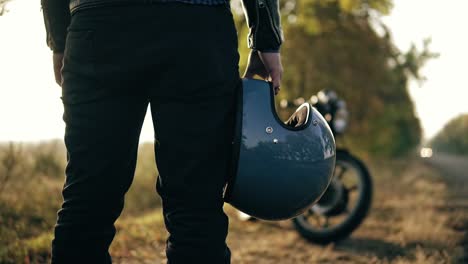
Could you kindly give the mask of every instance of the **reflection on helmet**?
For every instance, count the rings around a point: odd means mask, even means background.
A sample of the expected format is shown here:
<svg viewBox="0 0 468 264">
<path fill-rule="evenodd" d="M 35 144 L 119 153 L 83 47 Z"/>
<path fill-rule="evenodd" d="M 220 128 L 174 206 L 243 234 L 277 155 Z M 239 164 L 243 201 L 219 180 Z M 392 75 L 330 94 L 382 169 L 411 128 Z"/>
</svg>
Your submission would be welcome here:
<svg viewBox="0 0 468 264">
<path fill-rule="evenodd" d="M 335 162 L 335 141 L 329 126 L 322 116 L 308 103 L 302 104 L 285 125 L 278 117 L 274 105 L 273 90 L 267 82 L 256 80 L 244 79 L 243 84 L 241 106 L 238 111 L 237 135 L 234 146 L 235 162 L 233 173 L 226 189 L 225 200 L 241 211 L 260 219 L 275 220 L 291 218 L 297 216 L 319 199 L 326 189 L 331 180 Z"/>
</svg>

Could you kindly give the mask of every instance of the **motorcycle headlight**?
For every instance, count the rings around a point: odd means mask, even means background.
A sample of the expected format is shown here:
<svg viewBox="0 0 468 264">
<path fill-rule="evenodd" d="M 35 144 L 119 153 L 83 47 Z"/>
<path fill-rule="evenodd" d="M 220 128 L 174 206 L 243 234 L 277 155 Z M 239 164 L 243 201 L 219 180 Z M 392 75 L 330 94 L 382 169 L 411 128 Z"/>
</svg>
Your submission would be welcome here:
<svg viewBox="0 0 468 264">
<path fill-rule="evenodd" d="M 329 98 L 325 92 L 323 91 L 319 91 L 317 95 L 318 101 L 319 102 L 323 104 L 327 104 L 329 100 Z"/>
<path fill-rule="evenodd" d="M 340 108 L 342 109 L 338 109 L 332 122 L 332 124 L 333 128 L 336 133 L 343 133 L 347 127 L 348 123 L 348 111 L 344 108 Z"/>
</svg>

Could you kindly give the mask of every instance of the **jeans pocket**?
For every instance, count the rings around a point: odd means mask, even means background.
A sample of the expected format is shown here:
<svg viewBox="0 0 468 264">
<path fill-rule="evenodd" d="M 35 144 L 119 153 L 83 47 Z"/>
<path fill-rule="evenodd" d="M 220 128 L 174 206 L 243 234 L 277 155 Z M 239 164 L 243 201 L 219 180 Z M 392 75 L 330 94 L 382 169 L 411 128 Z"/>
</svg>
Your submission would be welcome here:
<svg viewBox="0 0 468 264">
<path fill-rule="evenodd" d="M 63 65 L 62 70 L 63 85 L 62 86 L 62 98 L 64 102 L 73 102 L 80 101 L 88 96 L 92 89 L 91 81 L 96 79 L 95 66 L 94 36 L 94 32 L 89 30 L 69 30 L 66 39 Z"/>
<path fill-rule="evenodd" d="M 77 31 L 69 30 L 67 34 L 65 49 L 65 54 L 64 59 L 72 63 L 86 63 L 93 62 L 94 60 L 93 44 L 94 40 L 94 32 L 89 30 Z"/>
</svg>

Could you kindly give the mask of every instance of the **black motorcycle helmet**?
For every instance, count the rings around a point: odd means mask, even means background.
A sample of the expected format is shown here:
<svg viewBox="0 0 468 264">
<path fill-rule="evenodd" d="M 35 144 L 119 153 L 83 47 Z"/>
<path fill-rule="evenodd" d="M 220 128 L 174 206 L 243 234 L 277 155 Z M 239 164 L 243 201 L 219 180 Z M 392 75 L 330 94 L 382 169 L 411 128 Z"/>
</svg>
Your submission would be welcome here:
<svg viewBox="0 0 468 264">
<path fill-rule="evenodd" d="M 292 218 L 302 213 L 320 198 L 331 181 L 335 163 L 336 154 L 334 137 L 327 123 L 319 112 L 308 103 L 302 104 L 285 124 L 278 117 L 275 109 L 273 89 L 269 83 L 261 80 L 243 79 L 241 106 L 238 110 L 238 121 L 236 127 L 237 135 L 234 142 L 234 154 L 235 158 L 232 175 L 225 192 L 225 200 L 239 210 L 256 218 L 268 220 L 278 220 Z"/>
</svg>

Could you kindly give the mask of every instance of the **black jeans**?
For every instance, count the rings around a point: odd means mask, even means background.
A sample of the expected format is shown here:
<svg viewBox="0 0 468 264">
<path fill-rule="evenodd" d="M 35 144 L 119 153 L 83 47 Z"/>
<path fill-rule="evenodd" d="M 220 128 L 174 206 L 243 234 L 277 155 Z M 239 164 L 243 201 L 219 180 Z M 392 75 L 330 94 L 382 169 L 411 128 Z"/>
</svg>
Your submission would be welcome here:
<svg viewBox="0 0 468 264">
<path fill-rule="evenodd" d="M 108 249 L 115 233 L 114 223 L 124 206 L 124 196 L 133 181 L 140 130 L 149 103 L 154 124 L 156 160 L 159 172 L 157 190 L 162 198 L 165 224 L 170 234 L 167 244 L 168 263 L 230 263 L 230 253 L 225 241 L 227 235 L 228 219 L 223 210 L 223 189 L 229 169 L 234 119 L 235 94 L 240 84 L 238 68 L 237 38 L 232 16 L 227 6 L 199 6 L 176 3 L 95 8 L 81 11 L 73 15 L 67 38 L 63 72 L 63 86 L 64 120 L 66 124 L 65 141 L 68 153 L 68 162 L 63 193 L 64 202 L 58 216 L 52 248 L 52 263 L 111 263 Z"/>
</svg>

